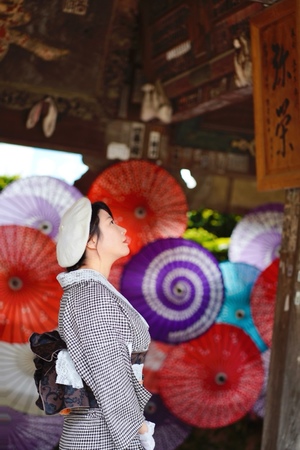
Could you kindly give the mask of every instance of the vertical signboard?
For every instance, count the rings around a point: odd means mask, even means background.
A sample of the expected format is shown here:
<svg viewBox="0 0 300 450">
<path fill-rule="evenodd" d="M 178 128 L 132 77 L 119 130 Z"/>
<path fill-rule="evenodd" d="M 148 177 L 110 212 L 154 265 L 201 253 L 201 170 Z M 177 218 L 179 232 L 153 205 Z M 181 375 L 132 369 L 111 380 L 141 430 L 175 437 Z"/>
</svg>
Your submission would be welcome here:
<svg viewBox="0 0 300 450">
<path fill-rule="evenodd" d="M 258 190 L 267 190 L 300 187 L 300 126 L 299 103 L 299 68 L 300 64 L 299 55 L 299 12 L 295 0 L 284 0 L 267 8 L 252 19 L 250 23 L 251 33 L 251 44 L 253 68 L 253 85 L 255 132 L 257 183 Z"/>
</svg>

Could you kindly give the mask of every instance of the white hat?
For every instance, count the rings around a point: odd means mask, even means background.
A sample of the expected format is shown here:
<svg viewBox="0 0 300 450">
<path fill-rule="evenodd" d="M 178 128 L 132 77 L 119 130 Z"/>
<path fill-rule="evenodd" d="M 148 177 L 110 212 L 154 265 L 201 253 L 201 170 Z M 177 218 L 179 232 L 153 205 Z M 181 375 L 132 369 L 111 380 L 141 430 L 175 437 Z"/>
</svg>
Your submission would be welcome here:
<svg viewBox="0 0 300 450">
<path fill-rule="evenodd" d="M 57 241 L 56 252 L 58 263 L 62 268 L 71 267 L 79 261 L 85 251 L 89 236 L 90 222 L 92 213 L 91 202 L 87 197 L 82 197 L 74 203 L 64 214 L 61 220 Z"/>
</svg>

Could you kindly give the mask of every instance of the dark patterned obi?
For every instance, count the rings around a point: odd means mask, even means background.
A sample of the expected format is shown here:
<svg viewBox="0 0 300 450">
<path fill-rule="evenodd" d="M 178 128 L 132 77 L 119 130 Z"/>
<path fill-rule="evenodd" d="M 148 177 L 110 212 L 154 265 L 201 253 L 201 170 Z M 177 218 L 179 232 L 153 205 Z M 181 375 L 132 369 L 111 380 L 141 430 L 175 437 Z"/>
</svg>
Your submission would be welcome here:
<svg viewBox="0 0 300 450">
<path fill-rule="evenodd" d="M 30 337 L 30 346 L 32 351 L 35 355 L 34 360 L 35 367 L 34 378 L 38 394 L 38 398 L 36 404 L 40 410 L 44 410 L 46 415 L 61 414 L 68 414 L 72 408 L 99 408 L 92 391 L 87 384 L 83 381 L 83 388 L 74 388 L 70 385 L 65 385 L 56 383 L 57 374 L 56 369 L 56 362 L 58 353 L 62 350 L 66 349 L 66 345 L 59 335 L 58 331 L 54 330 L 40 334 L 34 332 Z M 131 364 L 143 364 L 147 352 L 140 352 L 131 354 Z"/>
</svg>

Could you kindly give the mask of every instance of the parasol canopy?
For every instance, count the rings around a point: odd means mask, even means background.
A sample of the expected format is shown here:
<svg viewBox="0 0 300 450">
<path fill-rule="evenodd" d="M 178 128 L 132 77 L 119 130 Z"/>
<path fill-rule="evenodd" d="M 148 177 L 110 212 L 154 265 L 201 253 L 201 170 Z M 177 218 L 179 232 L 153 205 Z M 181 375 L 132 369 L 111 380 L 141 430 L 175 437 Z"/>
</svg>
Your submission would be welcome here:
<svg viewBox="0 0 300 450">
<path fill-rule="evenodd" d="M 240 419 L 250 410 L 260 394 L 264 378 L 264 371 L 260 352 L 250 337 L 240 328 L 227 324 L 214 324 L 206 333 L 191 341 L 174 346 L 172 350 L 167 356 L 159 373 L 159 391 L 165 404 L 169 410 L 181 420 L 193 426 L 203 428 L 216 428 L 228 425 Z"/>
<path fill-rule="evenodd" d="M 192 430 L 191 426 L 181 421 L 170 412 L 166 407 L 158 394 L 154 394 L 145 407 L 145 419 L 155 423 L 155 430 L 154 435 L 155 445 L 155 449 L 160 450 L 174 450 L 179 447 L 189 435 Z"/>
<path fill-rule="evenodd" d="M 63 417 L 58 415 L 54 416 L 39 416 L 26 414 L 9 407 L 3 406 L 0 409 L 0 419 L 1 441 L 5 446 L 5 450 L 52 450 L 58 443 L 62 432 L 63 424 Z"/>
<path fill-rule="evenodd" d="M 225 299 L 220 312 L 216 320 L 219 323 L 226 323 L 241 327 L 253 340 L 260 350 L 263 351 L 267 349 L 266 345 L 262 339 L 253 321 L 250 305 L 250 296 L 252 288 L 256 280 L 260 273 L 259 269 L 253 266 L 243 263 L 233 263 L 229 261 L 219 263 L 223 278 L 225 290 Z"/>
<path fill-rule="evenodd" d="M 180 238 L 159 239 L 144 246 L 137 254 L 133 255 L 124 268 L 121 281 L 121 292 L 149 323 L 152 339 L 172 344 L 189 340 L 205 332 L 214 322 L 222 305 L 224 294 L 223 281 L 218 262 L 210 252 L 195 242 Z"/>
<path fill-rule="evenodd" d="M 46 200 L 41 197 L 33 195 L 15 195 L 13 196 L 0 196 L 0 225 L 7 225 L 11 224 L 31 227 L 39 230 L 53 239 L 55 239 L 58 233 L 61 217 L 54 207 Z"/>
<path fill-rule="evenodd" d="M 158 392 L 158 374 L 161 367 L 168 353 L 172 349 L 173 345 L 169 344 L 163 342 L 151 340 L 147 354 L 145 360 L 143 372 L 144 376 L 144 384 L 145 388 L 149 390 L 153 394 Z"/>
<path fill-rule="evenodd" d="M 109 206 L 117 223 L 127 229 L 127 234 L 131 254 L 134 254 L 146 244 L 160 238 L 173 237 L 180 237 L 186 229 L 187 223 L 187 203 L 185 195 L 179 183 L 163 168 L 144 160 L 129 160 L 114 164 L 101 172 L 91 185 L 87 195 L 92 202 L 102 200 Z"/>
<path fill-rule="evenodd" d="M 9 220 L 14 220 L 13 224 L 18 224 L 40 229 L 46 234 L 55 239 L 57 235 L 60 219 L 68 208 L 78 199 L 82 196 L 81 192 L 74 186 L 67 183 L 57 178 L 49 176 L 31 176 L 15 180 L 6 186 L 1 192 L 1 200 L 3 203 L 3 207 L 0 206 L 1 215 L 9 201 L 11 204 L 7 213 Z M 18 211 L 21 216 L 18 222 Z M 24 205 L 22 205 L 22 197 Z"/>
<path fill-rule="evenodd" d="M 281 242 L 283 215 L 283 204 L 277 203 L 268 203 L 254 209 L 244 216 L 235 227 L 231 236 L 228 254 L 230 262 L 243 262 L 255 266 L 261 270 L 265 269 L 274 259 L 279 257 Z"/>
<path fill-rule="evenodd" d="M 279 263 L 279 258 L 277 258 L 265 269 L 261 272 L 254 285 L 251 294 L 250 305 L 254 322 L 259 332 L 262 339 L 269 348 L 272 344 L 272 339 L 274 319 L 276 298 L 278 281 Z"/>
<path fill-rule="evenodd" d="M 261 354 L 264 370 L 265 375 L 264 376 L 264 381 L 262 389 L 260 394 L 257 400 L 253 406 L 252 411 L 257 415 L 262 418 L 265 416 L 265 409 L 266 401 L 267 387 L 269 375 L 270 357 L 271 353 L 271 349 L 269 348 Z"/>
<path fill-rule="evenodd" d="M 57 326 L 57 318 L 62 290 L 56 279 L 57 275 L 61 270 L 56 261 L 55 243 L 51 238 L 35 229 L 16 225 L 1 225 L 0 230 L 0 339 L 9 342 L 22 343 L 27 342 L 32 332 L 42 333 Z"/>
<path fill-rule="evenodd" d="M 45 415 L 44 411 L 39 409 L 35 403 L 38 398 L 38 394 L 34 380 L 34 376 L 35 366 L 33 361 L 34 355 L 30 348 L 29 343 L 23 344 L 17 344 L 0 341 L 0 358 L 1 362 L 0 369 L 0 405 L 4 406 L 8 406 L 18 411 L 30 414 L 41 415 Z"/>
</svg>

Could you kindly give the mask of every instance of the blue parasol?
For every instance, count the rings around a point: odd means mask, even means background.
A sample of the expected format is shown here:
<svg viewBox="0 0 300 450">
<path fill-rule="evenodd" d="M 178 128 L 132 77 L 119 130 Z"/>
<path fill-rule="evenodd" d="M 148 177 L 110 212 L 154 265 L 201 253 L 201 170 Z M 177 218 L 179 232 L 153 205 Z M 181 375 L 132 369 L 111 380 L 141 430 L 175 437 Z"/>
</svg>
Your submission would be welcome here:
<svg viewBox="0 0 300 450">
<path fill-rule="evenodd" d="M 250 296 L 252 288 L 256 280 L 260 273 L 259 269 L 251 265 L 243 263 L 234 263 L 228 261 L 219 263 L 224 282 L 225 292 L 225 299 L 220 312 L 216 320 L 219 323 L 228 323 L 240 327 L 250 336 L 261 351 L 268 349 L 266 345 L 262 339 L 254 323 L 252 316 L 250 304 Z"/>
</svg>

